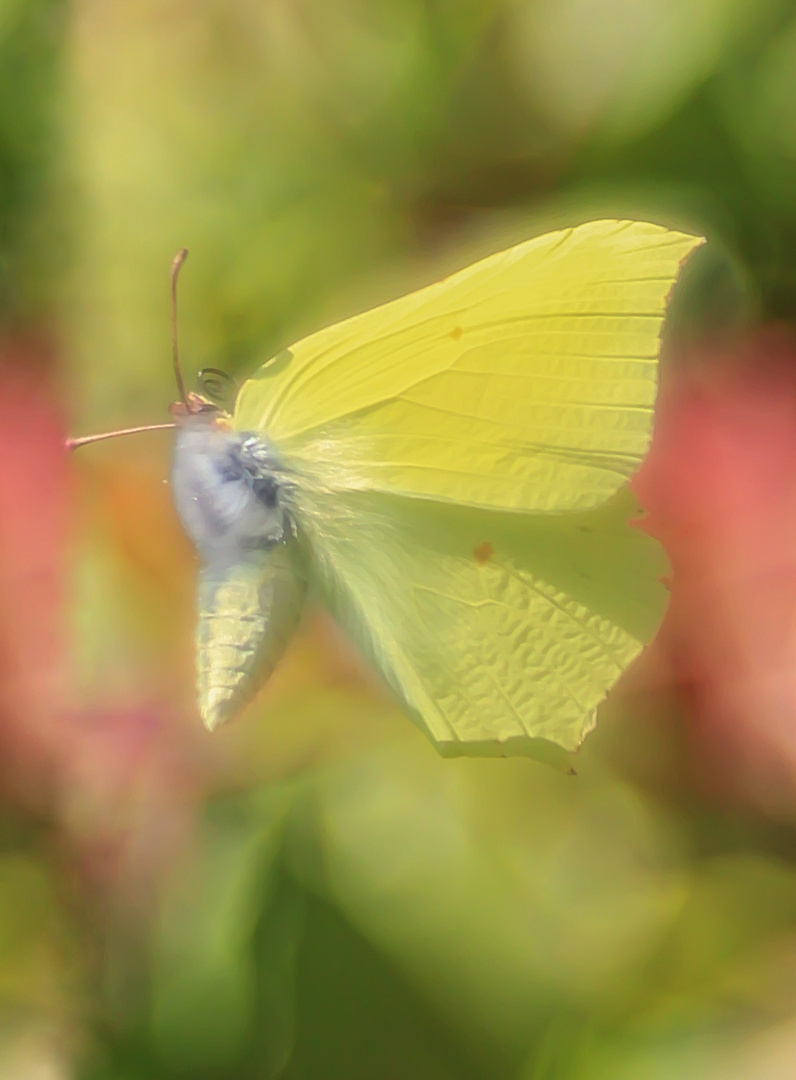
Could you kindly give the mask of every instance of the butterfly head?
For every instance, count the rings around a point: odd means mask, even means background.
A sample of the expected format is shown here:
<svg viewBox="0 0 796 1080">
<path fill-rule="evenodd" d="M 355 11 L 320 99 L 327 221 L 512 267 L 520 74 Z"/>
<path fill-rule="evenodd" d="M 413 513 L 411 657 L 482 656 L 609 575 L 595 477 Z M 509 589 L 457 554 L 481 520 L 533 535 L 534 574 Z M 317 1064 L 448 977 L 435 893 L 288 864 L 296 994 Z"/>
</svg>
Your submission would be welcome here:
<svg viewBox="0 0 796 1080">
<path fill-rule="evenodd" d="M 196 427 L 229 429 L 231 422 L 231 416 L 238 390 L 235 380 L 225 372 L 214 368 L 203 368 L 198 375 L 199 392 L 186 391 L 181 399 L 172 403 L 168 409 L 177 427 L 192 425 Z"/>
<path fill-rule="evenodd" d="M 225 426 L 224 422 L 229 420 L 229 414 L 218 404 L 198 393 L 189 391 L 185 395 L 184 399 L 173 402 L 169 407 L 169 412 L 178 427 L 193 423 L 211 426 Z"/>
</svg>

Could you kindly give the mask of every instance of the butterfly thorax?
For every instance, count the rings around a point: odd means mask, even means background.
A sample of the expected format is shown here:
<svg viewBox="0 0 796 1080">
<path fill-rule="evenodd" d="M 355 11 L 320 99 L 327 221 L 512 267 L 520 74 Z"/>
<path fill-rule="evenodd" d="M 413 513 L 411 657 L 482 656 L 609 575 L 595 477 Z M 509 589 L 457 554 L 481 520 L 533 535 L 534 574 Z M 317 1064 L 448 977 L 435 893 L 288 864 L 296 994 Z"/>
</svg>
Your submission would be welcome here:
<svg viewBox="0 0 796 1080">
<path fill-rule="evenodd" d="M 179 418 L 172 470 L 173 494 L 177 510 L 185 528 L 203 559 L 208 562 L 233 560 L 249 552 L 283 542 L 292 528 L 288 513 L 284 471 L 272 446 L 259 435 L 230 431 L 226 415 L 216 410 L 185 414 Z"/>
</svg>

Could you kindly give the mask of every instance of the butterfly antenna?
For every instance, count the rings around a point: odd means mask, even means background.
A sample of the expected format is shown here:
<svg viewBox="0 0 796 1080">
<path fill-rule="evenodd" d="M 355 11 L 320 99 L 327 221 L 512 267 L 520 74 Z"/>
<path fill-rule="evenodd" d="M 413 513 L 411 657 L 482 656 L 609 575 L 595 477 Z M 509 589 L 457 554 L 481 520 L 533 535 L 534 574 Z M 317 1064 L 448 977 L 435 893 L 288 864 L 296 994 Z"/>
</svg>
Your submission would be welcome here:
<svg viewBox="0 0 796 1080">
<path fill-rule="evenodd" d="M 189 404 L 179 362 L 177 316 L 177 284 L 180 270 L 188 254 L 188 249 L 182 248 L 173 259 L 171 271 L 171 308 L 173 365 L 176 382 L 181 400 L 187 411 L 191 411 Z"/>
<path fill-rule="evenodd" d="M 66 449 L 72 451 L 82 446 L 112 438 L 144 432 L 159 430 L 171 429 L 175 427 L 175 423 L 161 423 L 163 424 L 146 425 L 100 433 L 77 438 L 69 438 L 64 441 Z"/>
<path fill-rule="evenodd" d="M 177 324 L 177 282 L 180 269 L 188 254 L 188 250 L 183 248 L 177 254 L 172 262 L 171 275 L 171 311 L 173 362 L 176 381 L 181 400 L 187 411 L 191 412 L 179 363 Z M 175 423 L 161 423 L 163 424 L 144 425 L 65 440 L 65 449 L 72 451 L 82 446 L 112 438 L 144 432 L 175 428 Z"/>
</svg>

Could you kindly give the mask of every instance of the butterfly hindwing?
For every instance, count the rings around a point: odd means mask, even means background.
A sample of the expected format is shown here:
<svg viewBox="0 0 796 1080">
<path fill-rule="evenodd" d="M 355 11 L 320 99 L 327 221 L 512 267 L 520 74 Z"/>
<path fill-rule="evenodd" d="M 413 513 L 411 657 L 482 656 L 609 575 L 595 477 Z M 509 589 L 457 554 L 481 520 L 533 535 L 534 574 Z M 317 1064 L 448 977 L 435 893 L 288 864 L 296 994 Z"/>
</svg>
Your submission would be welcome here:
<svg viewBox="0 0 796 1080">
<path fill-rule="evenodd" d="M 309 563 L 324 600 L 346 632 L 386 678 L 437 746 L 446 753 L 502 753 L 543 749 L 540 739 L 573 750 L 593 724 L 594 713 L 607 691 L 654 633 L 666 596 L 658 580 L 665 567 L 658 544 L 625 523 L 636 506 L 626 490 L 598 511 L 555 517 L 502 514 L 416 502 L 409 514 L 404 500 L 377 495 L 315 496 L 301 503 L 300 526 L 310 549 Z"/>
</svg>

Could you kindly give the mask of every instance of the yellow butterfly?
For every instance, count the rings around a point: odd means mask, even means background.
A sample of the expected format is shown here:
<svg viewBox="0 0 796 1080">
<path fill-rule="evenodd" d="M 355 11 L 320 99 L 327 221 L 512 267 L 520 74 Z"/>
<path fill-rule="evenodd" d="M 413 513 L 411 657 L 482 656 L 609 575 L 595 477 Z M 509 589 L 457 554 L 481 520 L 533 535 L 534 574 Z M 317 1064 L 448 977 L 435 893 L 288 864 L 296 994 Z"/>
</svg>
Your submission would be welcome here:
<svg viewBox="0 0 796 1080">
<path fill-rule="evenodd" d="M 177 509 L 202 558 L 197 639 L 199 711 L 210 729 L 234 715 L 262 685 L 290 638 L 310 585 L 441 751 L 448 753 L 539 751 L 539 740 L 573 750 L 593 724 L 596 706 L 654 631 L 662 605 L 658 546 L 626 523 L 635 505 L 625 486 L 649 447 L 656 393 L 659 341 L 667 297 L 684 259 L 702 239 L 639 221 L 597 221 L 533 239 L 485 259 L 427 288 L 313 334 L 266 363 L 242 386 L 231 414 L 181 387 L 172 482 Z"/>
</svg>

